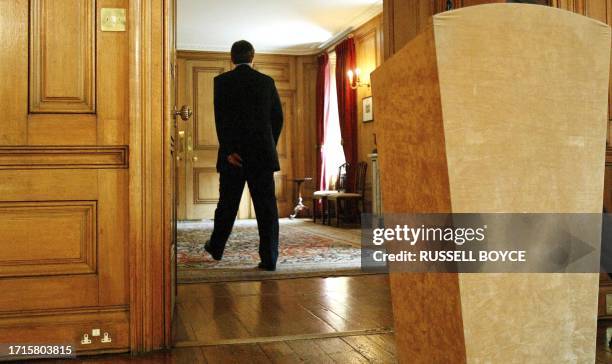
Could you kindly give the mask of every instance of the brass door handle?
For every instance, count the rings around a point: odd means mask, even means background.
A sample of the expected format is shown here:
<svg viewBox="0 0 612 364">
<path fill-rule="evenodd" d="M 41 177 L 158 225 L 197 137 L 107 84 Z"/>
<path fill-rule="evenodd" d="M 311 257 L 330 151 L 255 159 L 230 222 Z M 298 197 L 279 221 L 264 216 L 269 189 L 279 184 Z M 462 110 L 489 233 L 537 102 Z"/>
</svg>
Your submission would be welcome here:
<svg viewBox="0 0 612 364">
<path fill-rule="evenodd" d="M 196 156 L 193 156 L 192 159 L 195 163 L 196 162 L 200 159 Z"/>
<path fill-rule="evenodd" d="M 192 115 L 193 113 L 192 109 L 188 106 L 187 105 L 183 105 L 180 110 L 177 110 L 175 106 L 174 115 L 175 117 L 180 116 L 183 121 L 188 121 Z"/>
</svg>

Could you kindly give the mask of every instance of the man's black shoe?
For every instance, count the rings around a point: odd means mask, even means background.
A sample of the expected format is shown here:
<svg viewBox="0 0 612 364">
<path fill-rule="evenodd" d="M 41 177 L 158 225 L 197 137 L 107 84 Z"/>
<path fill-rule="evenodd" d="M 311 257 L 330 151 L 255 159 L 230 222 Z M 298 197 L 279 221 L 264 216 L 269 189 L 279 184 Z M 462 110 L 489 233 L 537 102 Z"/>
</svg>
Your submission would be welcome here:
<svg viewBox="0 0 612 364">
<path fill-rule="evenodd" d="M 203 248 L 211 255 L 213 259 L 217 261 L 221 260 L 222 256 L 216 255 L 213 252 L 212 248 L 210 244 L 210 240 L 207 240 Z"/>
<path fill-rule="evenodd" d="M 261 261 L 258 265 L 258 269 L 260 269 L 268 271 L 275 271 L 276 269 L 276 267 L 272 267 L 264 265 Z"/>
</svg>

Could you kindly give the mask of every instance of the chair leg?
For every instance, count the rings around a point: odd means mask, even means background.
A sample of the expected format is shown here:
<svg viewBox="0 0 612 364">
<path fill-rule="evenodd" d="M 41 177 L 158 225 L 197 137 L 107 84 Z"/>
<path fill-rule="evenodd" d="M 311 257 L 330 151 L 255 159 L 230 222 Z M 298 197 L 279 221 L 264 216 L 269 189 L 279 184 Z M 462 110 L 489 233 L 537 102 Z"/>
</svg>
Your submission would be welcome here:
<svg viewBox="0 0 612 364">
<path fill-rule="evenodd" d="M 326 223 L 327 216 L 328 202 L 326 197 L 323 197 L 321 200 L 321 221 L 324 226 Z"/>
<path fill-rule="evenodd" d="M 326 219 L 327 225 L 331 225 L 331 208 L 332 202 L 331 200 L 327 200 L 326 203 Z"/>
<path fill-rule="evenodd" d="M 358 221 L 361 226 L 362 220 L 362 216 L 361 216 L 364 210 L 364 201 L 365 200 L 361 199 L 356 202 L 357 207 Z M 361 208 L 359 210 L 359 204 L 361 204 Z"/>
<path fill-rule="evenodd" d="M 318 200 L 314 198 L 313 199 L 313 210 L 312 208 L 313 214 L 313 222 L 316 223 L 317 214 L 317 210 Z"/>
<path fill-rule="evenodd" d="M 342 202 L 340 199 L 336 199 L 336 226 L 339 227 L 340 227 L 340 223 L 341 209 Z"/>
</svg>

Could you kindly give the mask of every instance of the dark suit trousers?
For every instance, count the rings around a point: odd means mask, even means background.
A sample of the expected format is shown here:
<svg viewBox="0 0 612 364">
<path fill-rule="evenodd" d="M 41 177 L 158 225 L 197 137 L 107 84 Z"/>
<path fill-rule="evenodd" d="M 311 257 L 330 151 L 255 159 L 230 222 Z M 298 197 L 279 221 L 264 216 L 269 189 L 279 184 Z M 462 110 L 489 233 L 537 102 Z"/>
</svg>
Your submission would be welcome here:
<svg viewBox="0 0 612 364">
<path fill-rule="evenodd" d="M 260 240 L 259 251 L 261 262 L 267 267 L 275 267 L 278 256 L 279 224 L 278 211 L 276 201 L 273 171 L 245 171 L 241 168 L 231 167 L 231 170 L 220 172 L 220 198 L 215 212 L 214 229 L 210 241 L 213 252 L 217 255 L 221 256 L 234 225 L 245 183 L 247 183 L 251 194 L 256 215 Z"/>
</svg>

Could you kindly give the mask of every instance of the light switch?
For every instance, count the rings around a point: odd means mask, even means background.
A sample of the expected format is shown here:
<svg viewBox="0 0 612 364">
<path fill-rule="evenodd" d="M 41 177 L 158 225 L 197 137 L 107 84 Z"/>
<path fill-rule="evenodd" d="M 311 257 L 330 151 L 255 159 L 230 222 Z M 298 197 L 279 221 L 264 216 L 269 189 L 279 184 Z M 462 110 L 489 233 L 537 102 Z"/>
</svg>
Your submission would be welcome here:
<svg viewBox="0 0 612 364">
<path fill-rule="evenodd" d="M 127 18 L 126 17 L 126 9 L 120 8 L 101 8 L 101 30 L 115 32 L 126 31 Z"/>
<path fill-rule="evenodd" d="M 100 329 L 92 329 L 92 337 L 98 337 L 102 334 L 101 333 Z"/>
</svg>

